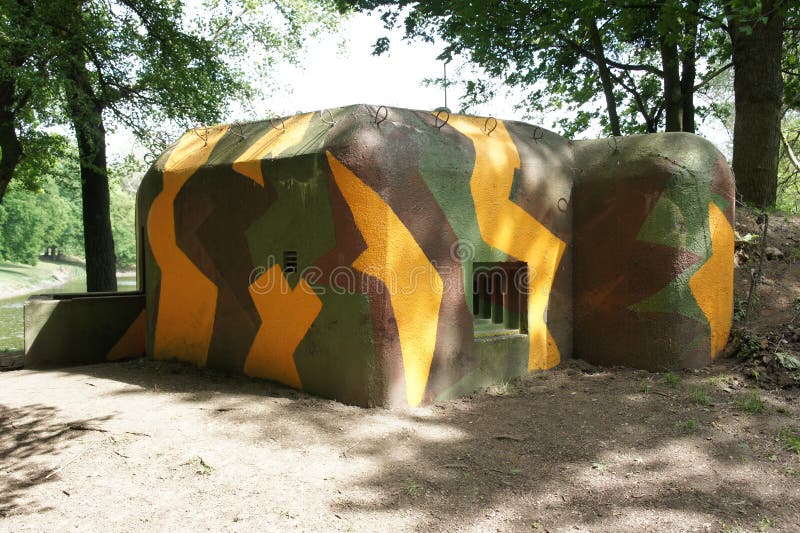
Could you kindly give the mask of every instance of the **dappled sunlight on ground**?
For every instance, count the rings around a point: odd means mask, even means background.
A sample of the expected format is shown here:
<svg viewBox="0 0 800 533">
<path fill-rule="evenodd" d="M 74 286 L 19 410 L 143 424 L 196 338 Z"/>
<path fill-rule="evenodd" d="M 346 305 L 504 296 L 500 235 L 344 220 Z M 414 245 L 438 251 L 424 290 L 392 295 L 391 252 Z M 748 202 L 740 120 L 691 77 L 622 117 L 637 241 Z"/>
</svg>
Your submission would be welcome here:
<svg viewBox="0 0 800 533">
<path fill-rule="evenodd" d="M 460 399 L 411 410 L 363 409 L 309 396 L 267 382 L 222 375 L 177 364 L 143 360 L 49 372 L 22 371 L 0 374 L 0 404 L 4 404 L 0 512 L 11 530 L 61 529 L 89 524 L 101 529 L 190 528 L 245 530 L 264 527 L 327 530 L 561 530 L 720 529 L 724 526 L 758 529 L 765 518 L 779 531 L 800 529 L 800 457 L 784 449 L 776 438 L 782 427 L 798 427 L 798 394 L 760 392 L 768 411 L 759 415 L 740 410 L 735 401 L 750 392 L 729 386 L 735 375 L 723 364 L 701 372 L 677 374 L 670 382 L 664 375 L 618 369 L 586 374 L 580 366 L 537 374 Z M 26 416 L 29 438 L 20 438 L 21 429 L 8 423 Z M 706 390 L 707 405 L 697 404 L 694 388 Z M 63 468 L 45 482 L 33 475 Z"/>
</svg>

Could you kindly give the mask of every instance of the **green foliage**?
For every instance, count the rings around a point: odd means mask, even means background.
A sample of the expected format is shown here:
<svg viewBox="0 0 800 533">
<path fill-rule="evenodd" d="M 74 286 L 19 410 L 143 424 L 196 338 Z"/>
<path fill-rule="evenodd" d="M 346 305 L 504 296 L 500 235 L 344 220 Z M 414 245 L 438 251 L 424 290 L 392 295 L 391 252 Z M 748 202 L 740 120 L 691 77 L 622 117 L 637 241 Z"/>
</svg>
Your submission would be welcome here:
<svg viewBox="0 0 800 533">
<path fill-rule="evenodd" d="M 707 391 L 703 388 L 697 387 L 692 390 L 691 394 L 693 402 L 698 405 L 703 406 L 707 406 L 710 402 L 710 400 Z"/>
<path fill-rule="evenodd" d="M 790 428 L 787 427 L 782 429 L 779 433 L 778 438 L 781 443 L 786 450 L 793 452 L 800 455 L 800 436 Z"/>
<path fill-rule="evenodd" d="M 18 190 L 14 188 L 8 192 L 4 203 L 0 208 L 2 215 L 2 224 L 0 228 L 0 257 L 7 260 L 35 265 L 50 235 L 46 228 L 48 224 L 48 208 L 50 204 L 59 205 L 60 198 L 47 192 L 34 193 Z"/>
<path fill-rule="evenodd" d="M 197 122 L 210 123 L 221 119 L 234 101 L 246 102 L 260 95 L 254 82 L 266 79 L 277 60 L 295 60 L 303 44 L 318 32 L 331 29 L 339 22 L 330 0 L 280 0 L 268 3 L 249 0 L 220 0 L 155 2 L 151 0 L 84 1 L 52 0 L 18 8 L 15 1 L 0 9 L 0 41 L 12 45 L 16 55 L 28 58 L 17 68 L 10 54 L 0 54 L 0 74 L 14 79 L 26 105 L 17 107 L 18 130 L 33 130 L 48 123 L 71 123 L 80 118 L 75 109 L 82 107 L 104 110 L 111 122 L 127 126 L 144 142 L 163 143 L 163 136 L 153 135 L 153 128 L 173 134 Z"/>
<path fill-rule="evenodd" d="M 23 183 L 12 183 L 0 209 L 0 258 L 11 261 L 31 264 L 35 263 L 48 246 L 58 246 L 60 251 L 69 254 L 82 254 L 80 199 L 72 191 L 60 184 L 60 180 L 52 173 L 42 173 L 37 179 L 40 187 L 35 191 L 29 191 Z"/>
<path fill-rule="evenodd" d="M 735 401 L 735 405 L 740 409 L 749 413 L 758 414 L 763 413 L 766 408 L 765 404 L 758 393 L 756 391 L 752 391 L 743 398 L 740 398 Z"/>
<path fill-rule="evenodd" d="M 693 99 L 697 118 L 715 116 L 732 131 L 733 105 L 733 83 L 731 31 L 749 35 L 774 12 L 770 3 L 745 0 L 669 0 L 647 3 L 612 0 L 605 2 L 530 0 L 491 3 L 399 0 L 337 0 L 338 6 L 379 13 L 387 29 L 403 27 L 406 38 L 445 43 L 439 59 L 468 62 L 453 69 L 467 94 L 461 103 L 465 111 L 513 87 L 518 106 L 534 118 L 547 111 L 557 111 L 560 118 L 553 124 L 570 137 L 598 124 L 607 135 L 612 131 L 609 92 L 617 109 L 622 134 L 654 132 L 665 124 L 667 101 L 665 81 L 669 78 L 680 83 L 681 100 Z M 779 15 L 785 19 L 783 66 L 786 107 L 800 109 L 800 10 L 797 2 L 776 2 Z M 373 48 L 377 55 L 389 50 L 391 43 L 387 37 L 380 37 Z M 603 66 L 608 70 L 607 80 L 603 81 Z"/>
<path fill-rule="evenodd" d="M 697 419 L 689 419 L 683 422 L 679 422 L 676 424 L 678 428 L 688 431 L 692 431 L 696 430 L 699 426 Z"/>
<path fill-rule="evenodd" d="M 42 169 L 36 179 L 37 189 L 30 190 L 30 184 L 14 180 L 0 207 L 0 259 L 33 265 L 49 246 L 57 246 L 59 252 L 73 256 L 83 257 L 83 238 L 79 168 L 75 165 L 74 148 L 69 157 L 57 161 L 53 167 Z M 117 264 L 122 268 L 130 268 L 136 264 L 135 212 L 135 192 L 144 170 L 143 165 L 130 158 L 110 166 L 110 175 L 112 228 L 116 244 Z"/>
<path fill-rule="evenodd" d="M 779 162 L 778 195 L 776 207 L 781 210 L 797 213 L 800 209 L 800 165 L 800 127 L 800 110 L 788 110 L 782 121 L 782 142 Z M 798 104 L 800 108 L 800 94 L 798 94 Z M 800 67 L 798 67 L 798 76 L 800 79 Z M 800 82 L 798 82 L 798 90 L 800 90 Z"/>
<path fill-rule="evenodd" d="M 800 11 L 796 2 L 784 2 L 784 24 L 782 66 L 784 86 L 784 107 L 789 110 L 800 111 Z"/>
<path fill-rule="evenodd" d="M 205 0 L 201 4 L 178 0 L 163 2 L 151 0 L 51 0 L 47 2 L 0 1 L 0 153 L 4 158 L 0 167 L 0 199 L 18 163 L 15 156 L 38 141 L 51 141 L 42 126 L 55 124 L 72 126 L 80 156 L 85 242 L 92 244 L 87 262 L 87 285 L 90 290 L 113 290 L 113 240 L 108 232 L 115 233 L 122 249 L 115 252 L 122 265 L 133 263 L 133 235 L 129 230 L 132 211 L 118 192 L 110 191 L 105 149 L 107 127 L 125 125 L 156 154 L 166 147 L 165 139 L 195 123 L 219 122 L 234 101 L 245 102 L 258 95 L 253 80 L 262 80 L 277 59 L 294 59 L 300 47 L 314 32 L 332 27 L 337 21 L 331 0 L 278 0 L 270 3 L 251 0 Z M 52 239 L 39 220 L 23 225 L 31 231 L 5 235 L 7 253 L 19 253 L 31 262 L 42 239 Z M 21 180 L 36 190 L 39 178 L 25 179 Z M 42 157 L 29 160 L 33 167 L 42 167 Z M 109 196 L 115 204 L 109 209 Z"/>
<path fill-rule="evenodd" d="M 493 387 L 494 394 L 498 396 L 512 396 L 516 394 L 516 387 L 509 381 L 503 381 Z"/>
<path fill-rule="evenodd" d="M 680 377 L 671 371 L 665 374 L 663 380 L 664 384 L 668 386 L 673 388 L 677 387 L 680 382 Z"/>
<path fill-rule="evenodd" d="M 725 14 L 721 3 L 707 0 L 687 1 L 672 0 L 642 5 L 615 0 L 604 2 L 530 0 L 492 3 L 489 9 L 485 4 L 472 2 L 365 0 L 339 0 L 339 5 L 380 12 L 387 29 L 403 24 L 406 38 L 428 40 L 441 39 L 446 45 L 439 58 L 446 61 L 464 57 L 480 70 L 460 69 L 466 95 L 463 103 L 466 108 L 481 103 L 510 87 L 523 93 L 519 106 L 531 114 L 558 110 L 562 117 L 557 124 L 568 137 L 599 124 L 607 134 L 612 132 L 611 116 L 600 112 L 611 99 L 618 108 L 622 133 L 642 133 L 656 130 L 665 121 L 663 49 L 674 50 L 678 62 L 674 64 L 676 75 L 681 76 L 679 63 L 690 64 L 698 71 L 685 81 L 701 88 L 721 69 L 726 70 L 731 49 L 724 28 Z M 389 50 L 390 42 L 385 36 L 376 43 L 374 50 L 378 54 Z M 708 108 L 697 108 L 699 114 L 709 113 Z M 695 91 L 685 90 L 689 97 Z"/>
<path fill-rule="evenodd" d="M 746 308 L 745 301 L 737 295 L 734 295 L 733 316 L 735 322 L 740 322 L 746 318 Z"/>
<path fill-rule="evenodd" d="M 70 166 L 65 160 L 70 157 L 74 157 L 74 151 L 69 144 L 68 139 L 59 134 L 38 131 L 33 127 L 27 127 L 21 133 L 21 140 L 24 154 L 15 171 L 15 180 L 19 186 L 33 192 L 39 192 L 43 186 L 42 177 L 47 175 L 61 179 L 69 177 L 72 170 L 78 168 L 74 165 Z M 41 171 L 47 169 L 45 173 Z"/>
<path fill-rule="evenodd" d="M 800 359 L 790 353 L 783 351 L 775 352 L 776 362 L 782 367 L 787 370 L 791 371 L 795 371 L 800 370 Z"/>
<path fill-rule="evenodd" d="M 122 269 L 129 269 L 135 267 L 137 256 L 135 216 L 135 199 L 138 186 L 146 170 L 145 164 L 131 156 L 111 166 L 109 174 L 112 230 L 114 237 L 117 266 Z"/>
<path fill-rule="evenodd" d="M 735 328 L 732 337 L 732 342 L 737 345 L 736 357 L 739 359 L 746 360 L 751 359 L 759 355 L 762 349 L 761 339 L 756 335 L 750 331 L 742 328 Z"/>
</svg>

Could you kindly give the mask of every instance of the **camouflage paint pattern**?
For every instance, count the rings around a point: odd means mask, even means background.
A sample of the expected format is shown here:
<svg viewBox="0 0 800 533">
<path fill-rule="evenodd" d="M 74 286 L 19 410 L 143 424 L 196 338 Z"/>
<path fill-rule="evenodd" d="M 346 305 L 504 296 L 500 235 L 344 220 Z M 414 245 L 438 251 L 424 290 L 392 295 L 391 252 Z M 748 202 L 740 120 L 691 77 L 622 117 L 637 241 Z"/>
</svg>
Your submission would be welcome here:
<svg viewBox="0 0 800 533">
<path fill-rule="evenodd" d="M 576 164 L 574 230 L 575 356 L 603 365 L 624 365 L 655 370 L 698 367 L 709 363 L 725 346 L 732 323 L 733 295 L 733 229 L 734 203 L 733 177 L 721 154 L 707 141 L 689 134 L 665 133 L 575 143 Z"/>
<path fill-rule="evenodd" d="M 726 343 L 732 319 L 733 180 L 721 155 L 707 142 L 689 134 L 663 134 L 573 143 L 551 132 L 519 122 L 360 105 L 275 120 L 191 131 L 160 157 L 146 175 L 139 192 L 140 270 L 146 298 L 147 354 L 274 380 L 309 392 L 360 405 L 416 405 L 451 397 L 534 370 L 552 368 L 564 358 L 578 356 L 600 364 L 625 364 L 649 369 L 707 365 Z M 487 263 L 527 273 L 527 292 L 487 301 L 473 298 L 474 275 Z M 492 318 L 500 307 L 504 330 Z"/>
</svg>

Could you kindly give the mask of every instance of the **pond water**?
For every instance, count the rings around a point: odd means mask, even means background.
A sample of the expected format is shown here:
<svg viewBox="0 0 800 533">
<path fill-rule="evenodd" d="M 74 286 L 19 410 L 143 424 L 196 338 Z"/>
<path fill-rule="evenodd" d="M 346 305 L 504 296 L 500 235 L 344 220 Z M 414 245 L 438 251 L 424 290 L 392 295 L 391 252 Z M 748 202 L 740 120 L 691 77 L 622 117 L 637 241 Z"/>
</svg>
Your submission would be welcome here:
<svg viewBox="0 0 800 533">
<path fill-rule="evenodd" d="M 52 287 L 34 292 L 30 294 L 10 299 L 0 300 L 0 351 L 7 350 L 22 350 L 24 346 L 23 327 L 23 305 L 31 294 L 49 294 L 82 292 L 86 291 L 85 277 L 79 277 L 57 287 Z M 136 275 L 130 275 L 118 276 L 118 291 L 123 292 L 136 291 Z"/>
</svg>

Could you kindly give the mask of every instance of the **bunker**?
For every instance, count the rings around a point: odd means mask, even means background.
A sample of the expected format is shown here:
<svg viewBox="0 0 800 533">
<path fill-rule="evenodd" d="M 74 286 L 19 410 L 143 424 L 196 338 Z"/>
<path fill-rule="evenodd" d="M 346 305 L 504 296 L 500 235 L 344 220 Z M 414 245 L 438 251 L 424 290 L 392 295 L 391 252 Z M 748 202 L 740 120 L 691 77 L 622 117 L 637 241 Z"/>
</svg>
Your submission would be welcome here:
<svg viewBox="0 0 800 533">
<path fill-rule="evenodd" d="M 566 358 L 579 357 L 598 365 L 623 365 L 654 370 L 701 367 L 710 363 L 726 344 L 732 322 L 734 183 L 725 159 L 709 142 L 690 134 L 666 133 L 573 142 L 537 126 L 492 118 L 358 105 L 266 121 L 193 129 L 157 159 L 142 181 L 137 200 L 140 294 L 125 298 L 109 295 L 30 300 L 26 306 L 26 366 L 38 367 L 141 356 L 170 359 L 276 381 L 311 393 L 358 405 L 417 405 L 453 397 L 536 370 L 550 369 Z"/>
</svg>

